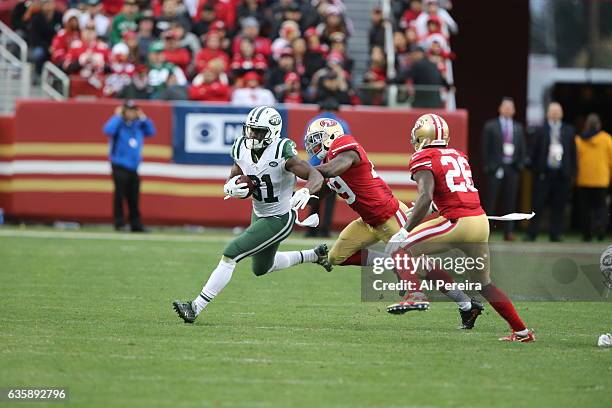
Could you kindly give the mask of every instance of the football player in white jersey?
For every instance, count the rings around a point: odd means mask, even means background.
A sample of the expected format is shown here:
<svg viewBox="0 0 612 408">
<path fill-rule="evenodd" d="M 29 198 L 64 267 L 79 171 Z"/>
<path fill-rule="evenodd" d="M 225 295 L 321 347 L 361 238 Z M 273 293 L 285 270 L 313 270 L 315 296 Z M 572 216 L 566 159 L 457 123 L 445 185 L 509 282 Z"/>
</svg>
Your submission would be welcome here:
<svg viewBox="0 0 612 408">
<path fill-rule="evenodd" d="M 253 258 L 252 268 L 255 275 L 259 276 L 305 262 L 320 263 L 327 271 L 331 270 L 331 265 L 327 259 L 328 251 L 327 246 L 323 244 L 309 250 L 277 252 L 279 245 L 291 232 L 297 216 L 297 210 L 304 208 L 313 193 L 317 192 L 323 184 L 323 176 L 309 164 L 298 157 L 295 144 L 291 139 L 281 139 L 282 119 L 278 111 L 269 106 L 260 106 L 251 110 L 243 127 L 243 135 L 234 142 L 231 153 L 234 163 L 228 180 L 223 189 L 227 196 L 238 198 L 246 198 L 250 193 L 246 183 L 238 181 L 242 175 L 248 176 L 256 185 L 252 193 L 253 203 L 253 212 L 250 225 L 242 234 L 231 241 L 224 250 L 222 258 L 197 297 L 191 302 L 174 301 L 173 306 L 179 317 L 188 323 L 193 323 L 202 310 L 214 299 L 229 282 L 237 263 L 249 256 Z M 294 193 L 296 176 L 307 181 L 305 186 Z"/>
</svg>

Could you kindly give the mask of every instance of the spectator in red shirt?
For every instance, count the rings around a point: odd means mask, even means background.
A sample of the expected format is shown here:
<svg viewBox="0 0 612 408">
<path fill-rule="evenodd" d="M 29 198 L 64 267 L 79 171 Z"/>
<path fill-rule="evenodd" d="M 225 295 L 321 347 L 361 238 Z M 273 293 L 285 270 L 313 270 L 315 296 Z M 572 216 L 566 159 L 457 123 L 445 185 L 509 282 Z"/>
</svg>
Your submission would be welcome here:
<svg viewBox="0 0 612 408">
<path fill-rule="evenodd" d="M 239 52 L 235 54 L 232 60 L 231 67 L 232 73 L 234 78 L 238 78 L 249 72 L 254 71 L 261 75 L 267 68 L 267 61 L 261 54 L 257 54 L 256 55 L 254 41 L 248 38 L 243 38 L 239 44 Z"/>
<path fill-rule="evenodd" d="M 188 92 L 191 100 L 204 101 L 211 101 L 226 102 L 230 100 L 231 92 L 231 88 L 226 84 L 221 82 L 215 70 L 205 67 L 193 80 Z"/>
<path fill-rule="evenodd" d="M 161 37 L 162 37 L 164 46 L 164 50 L 163 52 L 165 61 L 173 64 L 181 68 L 183 73 L 187 74 L 189 64 L 191 60 L 191 56 L 187 50 L 178 46 L 178 40 L 175 34 L 172 30 L 170 30 L 163 33 Z"/>
<path fill-rule="evenodd" d="M 405 29 L 410 26 L 413 25 L 416 20 L 422 12 L 422 4 L 421 0 L 411 0 L 409 9 L 405 11 L 400 20 L 399 26 L 403 29 Z"/>
<path fill-rule="evenodd" d="M 216 21 L 211 24 L 210 29 L 215 31 L 219 34 L 221 43 L 221 50 L 225 52 L 229 55 L 233 54 L 231 50 L 232 48 L 232 41 L 230 37 L 228 37 L 228 32 L 225 23 L 221 21 Z"/>
<path fill-rule="evenodd" d="M 255 18 L 251 17 L 247 17 L 241 21 L 242 29 L 241 34 L 235 37 L 232 46 L 232 53 L 234 54 L 238 53 L 242 39 L 246 38 L 252 40 L 255 46 L 255 50 L 256 54 L 260 54 L 266 58 L 268 58 L 271 54 L 271 43 L 270 39 L 259 36 L 259 24 Z"/>
<path fill-rule="evenodd" d="M 310 28 L 305 31 L 304 36 L 307 42 L 308 49 L 310 52 L 317 53 L 323 56 L 325 59 L 329 51 L 329 47 L 325 44 L 321 44 L 320 38 L 318 33 L 315 28 Z"/>
<path fill-rule="evenodd" d="M 443 36 L 437 39 L 435 38 L 430 38 L 431 42 L 428 44 L 427 53 L 430 59 L 438 68 L 443 78 L 447 79 L 447 60 L 454 59 L 454 54 L 446 49 L 445 49 Z"/>
<path fill-rule="evenodd" d="M 90 84 L 99 89 L 103 87 L 105 70 L 109 62 L 110 53 L 106 43 L 102 41 L 98 40 L 94 25 L 92 21 L 81 31 L 81 39 L 72 42 L 63 64 L 63 69 L 70 74 L 75 73 L 88 80 Z"/>
<path fill-rule="evenodd" d="M 73 41 L 80 41 L 79 17 L 80 13 L 77 9 L 69 9 L 64 14 L 62 19 L 64 28 L 57 33 L 53 39 L 51 45 L 51 61 L 60 67 L 64 65 L 64 61 Z"/>
<path fill-rule="evenodd" d="M 419 38 L 421 42 L 425 41 L 429 36 L 436 35 L 441 36 L 447 40 L 448 40 L 448 36 L 443 34 L 442 29 L 442 23 L 439 17 L 433 15 L 428 18 L 427 23 L 427 31 L 424 36 Z"/>
<path fill-rule="evenodd" d="M 300 81 L 300 77 L 295 72 L 291 72 L 286 74 L 284 81 L 283 87 L 280 91 L 277 98 L 279 102 L 284 103 L 292 103 L 299 104 L 303 103 L 303 99 L 301 89 Z"/>
<path fill-rule="evenodd" d="M 222 60 L 224 64 L 224 71 L 227 71 L 230 65 L 229 57 L 225 52 L 220 49 L 221 43 L 220 35 L 218 31 L 214 30 L 204 36 L 204 42 L 205 46 L 201 50 L 196 56 L 195 59 L 196 70 L 200 72 L 206 67 L 211 60 L 216 59 Z"/>
<path fill-rule="evenodd" d="M 112 16 L 114 16 L 120 12 L 123 6 L 123 0 L 102 0 L 103 8 L 106 14 Z"/>
</svg>

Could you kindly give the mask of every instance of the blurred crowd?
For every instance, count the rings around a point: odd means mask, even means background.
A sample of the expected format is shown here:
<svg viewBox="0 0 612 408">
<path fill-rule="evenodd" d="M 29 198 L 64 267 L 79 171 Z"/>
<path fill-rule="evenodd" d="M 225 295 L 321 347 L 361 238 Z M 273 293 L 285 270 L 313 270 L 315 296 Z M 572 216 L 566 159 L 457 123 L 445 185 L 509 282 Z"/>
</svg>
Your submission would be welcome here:
<svg viewBox="0 0 612 408">
<path fill-rule="evenodd" d="M 385 43 L 385 33 L 383 13 L 380 7 L 374 7 L 371 17 L 372 21 L 369 33 L 370 59 L 368 70 L 364 76 L 364 83 L 368 83 L 375 89 L 382 89 L 389 82 L 407 85 L 408 92 L 414 96 L 413 107 L 438 108 L 443 106 L 439 90 L 445 91 L 451 88 L 452 80 L 449 63 L 454 57 L 451 47 L 450 36 L 458 33 L 458 25 L 448 12 L 453 8 L 450 0 L 393 0 L 392 5 L 392 46 L 394 54 L 393 69 L 388 71 L 385 51 L 390 51 Z M 389 72 L 394 73 L 392 78 L 388 78 Z"/>
<path fill-rule="evenodd" d="M 370 89 L 384 89 L 388 82 L 448 86 L 446 62 L 452 58 L 449 35 L 457 32 L 457 25 L 448 12 L 452 3 L 442 0 L 392 0 L 396 75 L 388 79 L 382 12 L 378 6 L 373 10 L 370 34 L 370 60 L 368 69 L 363 78 L 353 78 L 353 60 L 348 53 L 348 41 L 353 31 L 343 0 L 25 0 L 18 3 L 12 14 L 12 28 L 28 42 L 31 60 L 39 75 L 45 62 L 50 61 L 72 77 L 72 81 L 84 81 L 98 96 L 149 99 L 216 101 L 231 101 L 237 104 L 288 103 L 316 103 L 332 97 L 342 104 L 383 104 L 381 97 L 363 99 L 353 84 L 363 82 Z M 428 102 L 432 107 L 440 105 L 440 99 Z"/>
<path fill-rule="evenodd" d="M 84 79 L 100 96 L 145 99 L 221 101 L 252 105 L 280 102 L 289 103 L 318 102 L 332 96 L 344 104 L 360 103 L 353 88 L 351 75 L 353 62 L 347 52 L 347 41 L 351 34 L 351 25 L 346 16 L 343 0 L 316 0 L 312 1 L 288 0 L 27 0 L 18 4 L 13 13 L 11 26 L 29 42 L 31 60 L 39 74 L 45 61 L 50 61 L 72 77 Z"/>
</svg>

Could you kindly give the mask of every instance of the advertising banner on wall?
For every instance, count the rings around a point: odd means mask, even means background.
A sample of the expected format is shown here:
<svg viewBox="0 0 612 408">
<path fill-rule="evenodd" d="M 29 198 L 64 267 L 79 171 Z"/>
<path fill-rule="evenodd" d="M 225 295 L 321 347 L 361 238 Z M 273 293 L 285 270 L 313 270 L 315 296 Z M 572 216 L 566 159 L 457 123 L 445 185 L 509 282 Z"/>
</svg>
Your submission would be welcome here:
<svg viewBox="0 0 612 408">
<path fill-rule="evenodd" d="M 112 222 L 112 204 L 113 184 L 108 160 L 109 140 L 101 130 L 117 107 L 118 101 L 109 99 L 92 101 L 71 100 L 63 102 L 36 100 L 26 100 L 18 102 L 14 118 L 0 122 L 0 206 L 7 218 L 19 220 L 62 220 L 84 222 Z M 233 141 L 242 131 L 242 124 L 251 108 L 183 102 L 138 101 L 139 105 L 155 124 L 158 133 L 146 141 L 143 152 L 144 161 L 139 169 L 142 180 L 141 213 L 146 224 L 192 224 L 229 227 L 249 225 L 251 212 L 251 200 L 224 200 L 223 185 L 230 172 L 232 162 L 229 153 Z M 416 187 L 408 168 L 412 148 L 409 141 L 410 131 L 416 119 L 426 111 L 364 107 L 343 107 L 337 115 L 349 124 L 353 135 L 365 149 L 378 174 L 391 188 L 398 199 L 407 203 L 415 199 Z M 304 128 L 319 112 L 316 106 L 276 105 L 283 119 L 283 134 L 296 142 L 300 157 L 307 158 L 303 145 Z M 451 146 L 463 150 L 467 147 L 467 111 L 441 112 L 452 131 Z M 341 228 L 357 217 L 347 205 L 338 203 L 332 222 L 336 228 Z"/>
<path fill-rule="evenodd" d="M 191 103 L 173 105 L 173 162 L 180 164 L 223 165 L 231 165 L 230 149 L 235 139 L 242 134 L 242 126 L 251 107 L 234 107 L 206 105 Z M 283 120 L 283 130 L 282 137 L 286 137 L 286 127 L 288 123 L 287 109 L 277 108 Z"/>
</svg>

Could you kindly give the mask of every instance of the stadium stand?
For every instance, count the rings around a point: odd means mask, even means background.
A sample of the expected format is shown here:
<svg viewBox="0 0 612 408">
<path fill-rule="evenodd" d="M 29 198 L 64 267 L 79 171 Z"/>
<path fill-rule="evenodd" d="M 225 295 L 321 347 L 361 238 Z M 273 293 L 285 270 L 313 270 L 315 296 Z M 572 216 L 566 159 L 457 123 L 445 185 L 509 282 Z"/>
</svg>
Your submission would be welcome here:
<svg viewBox="0 0 612 408">
<path fill-rule="evenodd" d="M 457 32 L 457 25 L 449 14 L 450 2 L 435 0 L 387 0 L 373 9 L 367 57 L 359 51 L 357 65 L 349 48 L 349 41 L 353 35 L 368 36 L 367 27 L 354 28 L 343 0 L 35 0 L 17 2 L 10 19 L 12 29 L 28 43 L 28 60 L 33 66 L 34 83 L 43 78 L 54 77 L 69 84 L 69 96 L 120 97 L 130 96 L 145 99 L 216 101 L 234 100 L 232 93 L 237 90 L 267 88 L 277 102 L 312 103 L 331 97 L 343 104 L 397 105 L 398 101 L 420 106 L 453 108 L 447 93 L 453 93 L 450 35 Z M 62 89 L 57 82 L 42 87 L 55 89 L 54 95 L 62 95 Z M 425 53 L 424 62 L 415 65 L 420 47 Z M 430 95 L 424 106 L 420 94 Z M 66 75 L 49 66 L 49 61 Z M 431 72 L 434 65 L 438 74 Z"/>
</svg>

